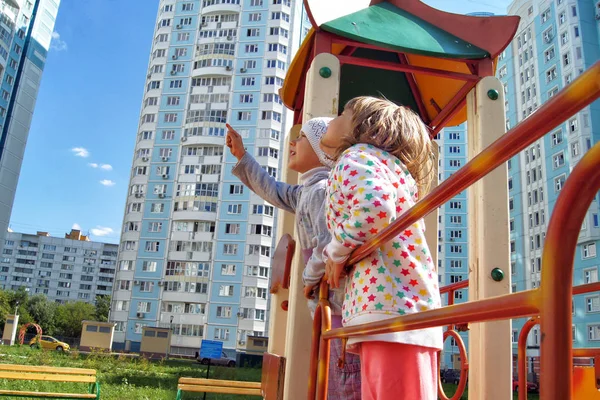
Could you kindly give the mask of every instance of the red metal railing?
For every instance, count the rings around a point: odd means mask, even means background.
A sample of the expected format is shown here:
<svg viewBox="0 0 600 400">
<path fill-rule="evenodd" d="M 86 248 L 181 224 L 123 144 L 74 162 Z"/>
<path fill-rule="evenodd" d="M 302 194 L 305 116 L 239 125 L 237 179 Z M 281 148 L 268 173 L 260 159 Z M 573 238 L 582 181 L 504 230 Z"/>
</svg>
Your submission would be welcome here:
<svg viewBox="0 0 600 400">
<path fill-rule="evenodd" d="M 321 325 L 322 339 L 326 340 L 403 331 L 448 325 L 541 315 L 541 395 L 547 400 L 563 400 L 570 397 L 572 386 L 571 379 L 566 379 L 572 366 L 571 331 L 571 286 L 563 283 L 572 281 L 574 252 L 581 224 L 593 197 L 600 188 L 600 143 L 587 153 L 572 171 L 558 199 L 548 228 L 542 262 L 544 266 L 540 288 L 421 312 L 368 324 L 330 330 Z M 352 254 L 347 265 L 354 265 L 377 248 L 477 181 L 512 157 L 600 96 L 600 62 L 597 62 L 528 118 L 515 127 L 483 151 L 380 233 L 369 240 Z M 327 362 L 322 359 L 325 371 L 318 369 L 319 381 L 327 372 Z M 326 393 L 320 392 L 317 398 L 324 398 Z"/>
</svg>

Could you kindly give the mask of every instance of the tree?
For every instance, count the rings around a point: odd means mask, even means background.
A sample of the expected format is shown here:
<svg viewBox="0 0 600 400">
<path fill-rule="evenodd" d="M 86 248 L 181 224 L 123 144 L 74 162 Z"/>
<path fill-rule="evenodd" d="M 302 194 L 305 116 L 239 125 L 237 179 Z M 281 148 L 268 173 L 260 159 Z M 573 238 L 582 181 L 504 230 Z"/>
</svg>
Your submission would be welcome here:
<svg viewBox="0 0 600 400">
<path fill-rule="evenodd" d="M 26 308 L 32 319 L 36 323 L 41 326 L 44 334 L 53 335 L 55 330 L 56 318 L 55 319 L 57 307 L 56 303 L 49 301 L 46 296 L 41 294 L 30 297 L 27 303 Z"/>
<path fill-rule="evenodd" d="M 57 307 L 56 314 L 56 330 L 57 334 L 75 338 L 81 336 L 82 326 L 82 321 L 87 320 L 94 320 L 95 316 L 95 309 L 94 305 L 80 301 L 75 302 L 68 302 Z"/>
<path fill-rule="evenodd" d="M 107 322 L 109 314 L 111 302 L 111 297 L 107 295 L 108 296 L 96 296 L 95 305 L 95 320 L 101 322 Z"/>
</svg>

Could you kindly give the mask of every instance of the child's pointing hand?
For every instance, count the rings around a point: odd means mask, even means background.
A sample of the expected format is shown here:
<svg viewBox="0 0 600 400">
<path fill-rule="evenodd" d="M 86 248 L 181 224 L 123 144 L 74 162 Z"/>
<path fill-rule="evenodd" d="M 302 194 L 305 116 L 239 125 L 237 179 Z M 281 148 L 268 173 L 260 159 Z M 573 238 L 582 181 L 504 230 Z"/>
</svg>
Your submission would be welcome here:
<svg viewBox="0 0 600 400">
<path fill-rule="evenodd" d="M 243 157 L 246 152 L 241 135 L 235 131 L 229 124 L 225 124 L 228 130 L 226 138 L 226 145 L 230 150 L 233 156 L 239 160 Z"/>
</svg>

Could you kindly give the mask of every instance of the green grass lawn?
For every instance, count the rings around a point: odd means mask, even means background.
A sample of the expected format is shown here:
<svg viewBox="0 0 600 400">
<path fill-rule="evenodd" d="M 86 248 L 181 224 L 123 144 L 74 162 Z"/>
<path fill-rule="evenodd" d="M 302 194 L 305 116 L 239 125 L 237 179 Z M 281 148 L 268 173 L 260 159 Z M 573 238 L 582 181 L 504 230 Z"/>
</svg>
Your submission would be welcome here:
<svg viewBox="0 0 600 400">
<path fill-rule="evenodd" d="M 172 400 L 176 397 L 178 378 L 184 376 L 206 378 L 206 367 L 192 360 L 149 361 L 144 359 L 108 356 L 96 353 L 86 355 L 75 352 L 63 354 L 24 347 L 16 347 L 0 346 L 0 363 L 39 365 L 59 367 L 70 367 L 95 369 L 100 383 L 101 399 L 138 400 L 150 399 L 155 400 L 167 399 Z M 0 379 L 0 388 L 8 389 L 59 392 L 88 392 L 85 384 L 30 381 L 10 381 Z M 246 381 L 260 381 L 261 370 L 254 368 L 231 368 L 210 366 L 210 378 Z M 261 397 L 207 394 L 206 399 L 230 400 L 259 399 Z M 203 399 L 203 394 L 187 393 L 183 399 Z"/>
<path fill-rule="evenodd" d="M 192 360 L 171 359 L 167 361 L 149 361 L 142 358 L 118 357 L 94 353 L 88 355 L 80 354 L 76 351 L 66 354 L 14 346 L 0 346 L 0 363 L 83 368 L 96 369 L 101 387 L 101 399 L 152 400 L 175 399 L 178 377 L 206 377 L 206 367 Z M 80 384 L 27 381 L 11 381 L 0 379 L 0 388 L 7 389 L 58 392 L 87 392 L 87 386 Z M 260 381 L 262 370 L 255 368 L 231 368 L 210 366 L 210 378 L 227 380 Z M 210 400 L 249 400 L 260 399 L 260 397 L 250 396 L 207 394 L 206 398 Z M 457 385 L 444 384 L 445 393 L 449 397 L 453 396 Z M 184 399 L 203 399 L 203 394 L 186 393 Z M 539 400 L 538 394 L 529 394 L 528 399 Z M 461 399 L 468 400 L 468 394 L 466 390 Z"/>
</svg>

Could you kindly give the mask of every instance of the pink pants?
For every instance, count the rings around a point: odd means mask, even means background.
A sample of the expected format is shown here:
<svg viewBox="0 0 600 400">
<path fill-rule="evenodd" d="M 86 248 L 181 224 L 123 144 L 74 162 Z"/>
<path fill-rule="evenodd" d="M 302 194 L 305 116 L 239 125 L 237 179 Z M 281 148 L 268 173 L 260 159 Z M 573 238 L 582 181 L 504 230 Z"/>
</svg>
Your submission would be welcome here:
<svg viewBox="0 0 600 400">
<path fill-rule="evenodd" d="M 425 347 L 397 343 L 373 341 L 360 343 L 361 381 L 362 400 L 437 400 L 437 387 L 438 369 L 437 360 L 438 354 L 437 350 Z"/>
</svg>

